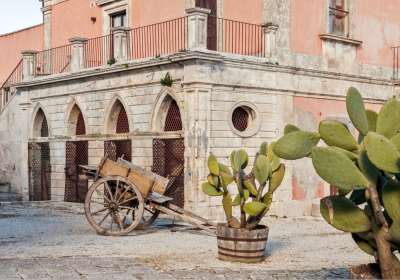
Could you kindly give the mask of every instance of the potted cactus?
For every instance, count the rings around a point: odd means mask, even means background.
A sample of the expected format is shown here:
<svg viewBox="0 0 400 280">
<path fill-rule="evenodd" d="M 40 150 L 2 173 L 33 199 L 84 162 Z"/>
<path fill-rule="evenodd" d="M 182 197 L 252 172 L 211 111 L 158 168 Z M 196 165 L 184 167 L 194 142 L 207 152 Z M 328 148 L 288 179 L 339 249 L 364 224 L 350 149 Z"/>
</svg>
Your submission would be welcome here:
<svg viewBox="0 0 400 280">
<path fill-rule="evenodd" d="M 284 130 L 285 134 L 274 146 L 273 152 L 281 158 L 292 160 L 308 157 L 312 159 L 313 165 L 316 171 L 322 179 L 339 189 L 339 195 L 328 196 L 322 199 L 320 205 L 320 211 L 324 219 L 334 227 L 340 230 L 351 233 L 353 239 L 360 249 L 374 257 L 377 265 L 360 266 L 350 269 L 351 277 L 362 272 L 372 273 L 373 267 L 378 267 L 383 278 L 388 279 L 400 278 L 400 262 L 393 252 L 400 249 L 400 132 L 400 102 L 394 98 L 387 101 L 378 114 L 370 109 L 366 111 L 361 94 L 353 87 L 348 90 L 346 101 L 347 111 L 352 122 L 359 132 L 358 142 L 343 123 L 333 120 L 324 120 L 319 125 L 319 133 L 302 131 L 294 125 L 287 125 Z M 329 147 L 316 147 L 321 138 Z M 357 205 L 365 204 L 363 209 Z"/>
<path fill-rule="evenodd" d="M 222 196 L 222 204 L 226 215 L 227 223 L 218 224 L 217 233 L 219 258 L 223 260 L 249 262 L 257 262 L 262 260 L 268 236 L 269 228 L 258 224 L 270 208 L 274 191 L 279 187 L 282 182 L 285 172 L 285 167 L 280 160 L 272 151 L 273 142 L 268 149 L 268 143 L 264 141 L 255 157 L 253 168 L 248 175 L 244 171 L 248 164 L 249 158 L 248 154 L 243 150 L 233 151 L 230 156 L 230 160 L 232 171 L 225 165 L 218 162 L 216 157 L 212 153 L 208 159 L 208 167 L 210 171 L 206 181 L 202 186 L 204 193 L 210 196 Z M 237 184 L 238 193 L 233 199 L 227 186 L 234 182 Z M 232 207 L 240 207 L 240 220 L 232 215 Z M 256 180 L 259 183 L 257 188 Z M 268 191 L 266 188 L 268 183 Z"/>
</svg>

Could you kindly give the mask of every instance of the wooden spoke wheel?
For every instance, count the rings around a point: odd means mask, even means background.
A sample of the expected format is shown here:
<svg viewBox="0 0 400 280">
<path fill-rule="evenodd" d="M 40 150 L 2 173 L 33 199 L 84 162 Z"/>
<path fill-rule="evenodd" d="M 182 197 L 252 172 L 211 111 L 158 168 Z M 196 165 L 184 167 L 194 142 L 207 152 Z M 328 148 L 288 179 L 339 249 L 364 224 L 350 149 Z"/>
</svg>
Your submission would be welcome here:
<svg viewBox="0 0 400 280">
<path fill-rule="evenodd" d="M 151 209 L 151 207 L 150 205 L 146 205 L 144 208 L 144 214 L 140 222 L 135 228 L 135 230 L 141 230 L 146 228 L 149 226 L 156 220 L 160 213 L 160 211 L 156 209 Z M 123 221 L 122 219 L 123 227 L 125 228 L 129 227 L 131 223 L 129 220 L 124 217 Z M 135 212 L 132 213 L 132 217 L 134 220 L 135 216 Z"/>
<path fill-rule="evenodd" d="M 136 228 L 142 220 L 144 212 L 144 199 L 138 187 L 131 181 L 125 177 L 119 176 L 108 176 L 95 181 L 88 191 L 85 201 L 85 213 L 89 222 L 96 231 L 101 234 L 111 236 L 119 236 L 127 234 Z M 128 226 L 125 221 L 129 222 Z"/>
</svg>

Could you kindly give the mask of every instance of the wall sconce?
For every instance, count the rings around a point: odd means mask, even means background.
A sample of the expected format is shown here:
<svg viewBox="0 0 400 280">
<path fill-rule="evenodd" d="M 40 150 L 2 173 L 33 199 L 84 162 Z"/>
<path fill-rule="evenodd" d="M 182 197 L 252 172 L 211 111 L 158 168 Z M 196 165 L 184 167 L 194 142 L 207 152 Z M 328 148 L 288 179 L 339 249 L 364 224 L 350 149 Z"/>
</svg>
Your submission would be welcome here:
<svg viewBox="0 0 400 280">
<path fill-rule="evenodd" d="M 91 20 L 94 24 L 96 21 L 96 17 L 91 17 Z"/>
</svg>

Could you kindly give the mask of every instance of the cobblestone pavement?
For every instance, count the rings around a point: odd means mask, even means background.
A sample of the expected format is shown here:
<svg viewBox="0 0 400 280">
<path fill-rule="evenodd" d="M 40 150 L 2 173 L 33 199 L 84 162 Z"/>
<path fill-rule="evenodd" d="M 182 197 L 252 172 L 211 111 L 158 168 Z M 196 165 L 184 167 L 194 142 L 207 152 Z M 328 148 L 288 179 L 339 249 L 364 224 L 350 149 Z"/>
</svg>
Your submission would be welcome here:
<svg viewBox="0 0 400 280">
<path fill-rule="evenodd" d="M 205 270 L 174 270 L 167 273 L 158 271 L 147 266 L 131 258 L 114 257 L 107 257 L 101 258 L 60 258 L 44 259 L 22 260 L 4 260 L 0 261 L 0 280 L 7 280 L 82 280 L 86 279 L 101 280 L 122 280 L 173 279 L 233 279 L 297 279 L 301 278 L 312 279 L 327 279 L 348 278 L 348 273 L 346 269 L 323 270 L 295 271 L 241 271 L 219 270 L 203 271 Z"/>
<path fill-rule="evenodd" d="M 152 226 L 145 230 L 135 231 L 123 237 L 110 237 L 97 234 L 87 221 L 81 204 L 53 202 L 48 203 L 5 205 L 0 207 L 0 280 L 29 279 L 39 280 L 78 279 L 140 279 L 197 279 L 202 280 L 217 279 L 345 279 L 349 277 L 347 269 L 351 266 L 371 262 L 374 258 L 360 251 L 352 240 L 350 235 L 336 230 L 320 219 L 311 218 L 289 219 L 267 218 L 262 222 L 271 227 L 263 262 L 255 264 L 233 263 L 218 260 L 216 237 L 177 221 L 176 232 L 171 232 L 171 219 L 165 215 L 161 215 Z"/>
</svg>

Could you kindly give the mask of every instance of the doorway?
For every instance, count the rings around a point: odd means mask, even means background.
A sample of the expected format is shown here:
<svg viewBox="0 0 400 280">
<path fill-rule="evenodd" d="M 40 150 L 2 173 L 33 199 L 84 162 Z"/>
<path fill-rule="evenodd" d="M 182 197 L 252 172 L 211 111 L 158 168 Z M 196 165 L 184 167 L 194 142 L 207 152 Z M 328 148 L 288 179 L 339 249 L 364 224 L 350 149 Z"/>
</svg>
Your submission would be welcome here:
<svg viewBox="0 0 400 280">
<path fill-rule="evenodd" d="M 208 21 L 207 42 L 207 49 L 217 51 L 217 0 L 196 0 L 196 7 L 206 8 L 211 10 L 211 12 L 209 16 L 208 17 Z"/>
</svg>

